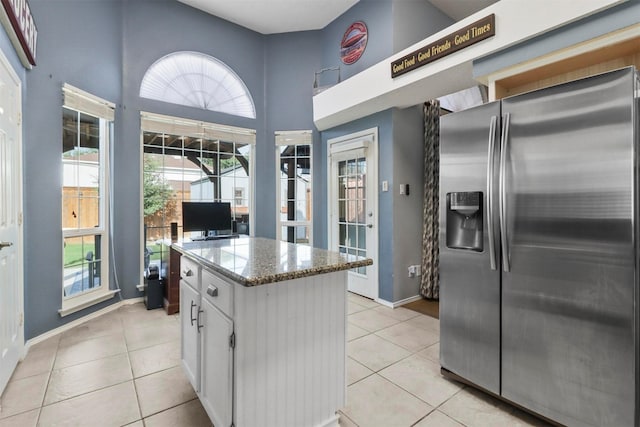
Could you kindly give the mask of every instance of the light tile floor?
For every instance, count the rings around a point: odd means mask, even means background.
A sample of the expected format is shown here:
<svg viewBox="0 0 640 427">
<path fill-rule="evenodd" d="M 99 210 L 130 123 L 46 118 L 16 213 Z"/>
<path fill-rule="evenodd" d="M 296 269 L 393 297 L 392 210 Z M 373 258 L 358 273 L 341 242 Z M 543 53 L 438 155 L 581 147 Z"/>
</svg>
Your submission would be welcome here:
<svg viewBox="0 0 640 427">
<path fill-rule="evenodd" d="M 18 366 L 0 401 L 0 427 L 71 426 L 199 427 L 212 425 L 180 367 L 179 316 L 166 316 L 162 310 L 146 310 L 142 303 L 122 307 L 31 347 L 27 357 Z M 402 308 L 390 309 L 362 297 L 350 294 L 348 310 L 347 406 L 341 410 L 341 426 L 417 427 L 546 426 L 542 422 L 516 409 L 474 390 L 443 378 L 439 371 L 439 320 Z"/>
</svg>

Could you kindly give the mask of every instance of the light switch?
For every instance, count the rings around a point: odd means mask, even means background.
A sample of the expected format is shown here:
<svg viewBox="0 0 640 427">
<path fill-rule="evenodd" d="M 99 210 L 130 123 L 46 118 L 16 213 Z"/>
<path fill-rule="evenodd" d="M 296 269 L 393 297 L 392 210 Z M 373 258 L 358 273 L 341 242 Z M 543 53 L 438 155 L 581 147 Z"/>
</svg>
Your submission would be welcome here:
<svg viewBox="0 0 640 427">
<path fill-rule="evenodd" d="M 388 190 L 388 181 L 384 180 L 386 181 L 382 181 L 382 190 L 383 192 L 387 192 Z"/>
</svg>

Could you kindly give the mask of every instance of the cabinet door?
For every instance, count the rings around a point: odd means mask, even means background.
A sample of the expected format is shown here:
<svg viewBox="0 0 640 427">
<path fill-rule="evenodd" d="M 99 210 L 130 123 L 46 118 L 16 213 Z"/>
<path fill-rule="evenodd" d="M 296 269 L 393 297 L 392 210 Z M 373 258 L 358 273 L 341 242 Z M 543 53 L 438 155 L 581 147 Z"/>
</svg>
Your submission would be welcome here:
<svg viewBox="0 0 640 427">
<path fill-rule="evenodd" d="M 182 365 L 186 375 L 196 392 L 199 392 L 200 380 L 200 373 L 199 369 L 200 361 L 200 342 L 197 325 L 198 310 L 200 309 L 200 298 L 199 293 L 183 281 L 180 281 L 180 310 L 181 332 L 181 357 Z"/>
<path fill-rule="evenodd" d="M 201 325 L 203 326 L 200 331 L 201 339 L 201 381 L 200 400 L 215 426 L 226 427 L 231 426 L 232 422 L 233 376 L 233 349 L 230 342 L 230 337 L 233 332 L 233 322 L 207 300 L 203 298 L 202 303 Z"/>
</svg>

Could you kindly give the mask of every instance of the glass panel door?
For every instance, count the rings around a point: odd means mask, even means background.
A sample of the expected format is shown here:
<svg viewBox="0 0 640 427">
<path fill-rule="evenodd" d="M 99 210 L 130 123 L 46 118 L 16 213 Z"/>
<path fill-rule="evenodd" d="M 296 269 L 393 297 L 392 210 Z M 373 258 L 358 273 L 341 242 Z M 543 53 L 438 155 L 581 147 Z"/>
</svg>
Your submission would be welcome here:
<svg viewBox="0 0 640 427">
<path fill-rule="evenodd" d="M 349 291 L 374 299 L 378 298 L 377 241 L 377 171 L 375 139 L 375 132 L 364 132 L 355 138 L 344 137 L 335 142 L 329 141 L 329 166 L 329 214 L 329 248 L 349 256 L 355 256 L 373 259 L 374 265 L 366 267 L 360 267 L 349 271 L 348 286 Z"/>
</svg>

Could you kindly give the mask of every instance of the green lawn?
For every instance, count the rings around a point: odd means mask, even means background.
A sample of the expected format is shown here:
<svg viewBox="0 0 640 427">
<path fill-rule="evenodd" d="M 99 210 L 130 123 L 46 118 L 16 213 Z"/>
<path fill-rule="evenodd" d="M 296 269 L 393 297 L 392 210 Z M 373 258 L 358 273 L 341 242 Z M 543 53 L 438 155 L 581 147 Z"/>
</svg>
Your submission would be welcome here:
<svg viewBox="0 0 640 427">
<path fill-rule="evenodd" d="M 147 244 L 147 248 L 152 251 L 152 253 L 150 257 L 150 260 L 160 260 L 161 258 L 161 250 L 168 251 L 167 247 L 161 244 Z"/>
<path fill-rule="evenodd" d="M 72 265 L 76 265 L 81 263 L 85 259 L 86 253 L 83 253 L 82 247 L 82 243 L 66 243 L 64 250 L 64 267 L 68 267 Z"/>
<path fill-rule="evenodd" d="M 68 267 L 73 265 L 77 265 L 85 261 L 86 253 L 88 250 L 83 253 L 82 244 L 80 243 L 67 243 L 64 249 L 64 267 Z M 168 251 L 167 247 L 160 244 L 148 244 L 148 248 L 152 251 L 150 258 L 150 260 L 161 260 L 161 250 Z"/>
</svg>

